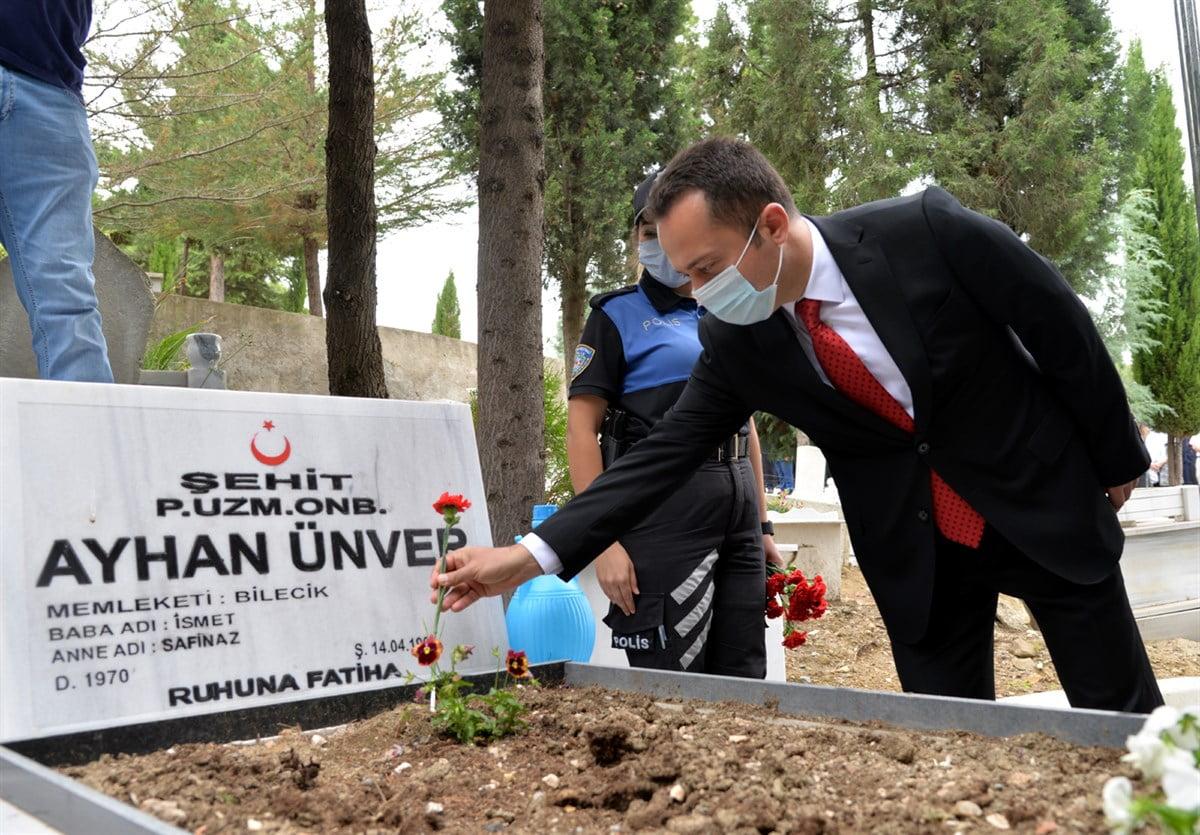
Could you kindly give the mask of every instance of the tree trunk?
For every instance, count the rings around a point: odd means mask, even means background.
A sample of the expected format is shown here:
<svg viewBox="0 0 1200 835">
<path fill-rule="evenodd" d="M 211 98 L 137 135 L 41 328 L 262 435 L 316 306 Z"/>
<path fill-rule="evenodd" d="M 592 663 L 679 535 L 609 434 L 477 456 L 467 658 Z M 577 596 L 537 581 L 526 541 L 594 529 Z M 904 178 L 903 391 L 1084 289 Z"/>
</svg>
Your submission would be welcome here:
<svg viewBox="0 0 1200 835">
<path fill-rule="evenodd" d="M 303 254 L 310 314 L 317 317 L 323 317 L 323 309 L 321 291 L 318 253 L 319 247 L 316 239 L 309 235 L 303 237 Z"/>
<path fill-rule="evenodd" d="M 326 335 L 330 391 L 333 395 L 387 398 L 383 367 L 381 345 L 375 320 L 377 298 L 375 276 L 376 236 L 376 209 L 374 193 L 374 90 L 371 35 L 364 0 L 343 0 L 326 5 L 325 20 L 329 53 L 329 113 L 326 146 L 326 173 L 329 263 L 324 301 L 327 314 Z"/>
<path fill-rule="evenodd" d="M 532 505 L 544 496 L 544 415 L 542 401 L 541 302 L 541 267 L 543 247 L 544 150 L 542 95 L 543 69 L 542 0 L 485 0 L 480 111 L 478 294 L 478 442 L 493 540 L 497 546 L 512 542 L 513 536 L 528 530 Z"/>
<path fill-rule="evenodd" d="M 1182 453 L 1183 443 L 1187 443 L 1190 436 L 1183 436 L 1167 433 L 1167 462 L 1169 486 L 1178 486 L 1183 484 L 1182 475 Z"/>
<path fill-rule="evenodd" d="M 188 266 L 190 243 L 190 239 L 185 236 L 183 242 L 181 265 L 177 285 L 176 293 L 182 295 L 187 295 L 188 285 Z"/>
<path fill-rule="evenodd" d="M 578 345 L 584 324 L 587 304 L 587 285 L 585 269 L 576 269 L 573 265 L 568 267 L 560 286 L 562 296 L 561 303 L 564 368 L 569 376 L 573 366 L 575 350 Z"/>
<path fill-rule="evenodd" d="M 882 113 L 879 98 L 880 88 L 874 30 L 873 0 L 859 0 L 858 5 L 861 29 L 864 40 L 864 47 L 867 79 L 866 90 L 870 96 L 872 111 L 877 117 Z"/>
<path fill-rule="evenodd" d="M 302 236 L 304 261 L 310 316 L 322 317 L 324 313 L 321 292 L 319 262 L 319 243 L 312 233 L 312 227 L 308 225 L 310 221 L 306 219 Z M 305 19 L 301 33 L 308 47 L 305 70 L 306 86 L 310 101 L 316 101 L 315 55 L 316 51 L 316 22 L 317 14 L 315 0 L 307 0 L 305 7 Z M 319 146 L 318 121 L 305 119 L 300 126 L 304 136 L 307 152 L 315 159 L 320 150 Z M 320 203 L 320 195 L 315 191 L 308 191 L 300 195 L 298 206 L 310 218 L 315 216 Z"/>
<path fill-rule="evenodd" d="M 210 272 L 209 301 L 223 302 L 225 298 L 225 279 L 224 258 L 222 254 L 215 250 L 210 255 Z"/>
</svg>

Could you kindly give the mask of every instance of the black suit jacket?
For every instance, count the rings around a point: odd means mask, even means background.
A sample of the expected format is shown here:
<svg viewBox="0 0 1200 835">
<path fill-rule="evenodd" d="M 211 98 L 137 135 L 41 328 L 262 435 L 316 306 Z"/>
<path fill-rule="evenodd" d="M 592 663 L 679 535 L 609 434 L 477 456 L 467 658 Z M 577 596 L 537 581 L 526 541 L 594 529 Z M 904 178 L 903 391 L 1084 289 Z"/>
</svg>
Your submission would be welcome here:
<svg viewBox="0 0 1200 835">
<path fill-rule="evenodd" d="M 930 467 L 936 471 L 998 531 L 1033 560 L 1071 581 L 1090 585 L 1108 576 L 1122 553 L 1123 534 L 1103 488 L 1132 481 L 1149 463 L 1116 371 L 1085 307 L 1054 267 L 998 221 L 965 209 L 949 193 L 933 187 L 918 195 L 871 203 L 826 217 L 813 217 L 856 298 L 913 391 L 915 434 L 907 434 L 824 384 L 801 349 L 792 321 L 782 309 L 760 324 L 735 327 L 708 315 L 699 330 L 704 350 L 680 399 L 649 436 L 537 531 L 564 563 L 564 579 L 574 575 L 680 486 L 721 440 L 733 434 L 754 410 L 771 412 L 804 431 L 824 453 L 837 486 L 856 555 L 893 638 L 912 643 L 926 630 L 934 572 L 935 525 L 932 520 Z"/>
</svg>

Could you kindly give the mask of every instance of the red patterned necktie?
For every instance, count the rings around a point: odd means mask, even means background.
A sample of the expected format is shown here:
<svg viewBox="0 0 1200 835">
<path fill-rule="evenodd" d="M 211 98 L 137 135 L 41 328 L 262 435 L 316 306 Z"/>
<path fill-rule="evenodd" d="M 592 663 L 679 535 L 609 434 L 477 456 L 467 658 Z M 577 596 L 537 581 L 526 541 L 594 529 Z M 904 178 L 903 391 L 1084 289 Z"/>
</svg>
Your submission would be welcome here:
<svg viewBox="0 0 1200 835">
<path fill-rule="evenodd" d="M 878 381 L 844 339 L 835 331 L 819 319 L 820 300 L 802 299 L 797 306 L 798 314 L 811 336 L 815 355 L 835 388 L 850 399 L 910 434 L 915 431 L 913 419 L 889 392 Z M 935 472 L 931 470 L 934 517 L 939 530 L 947 539 L 972 548 L 979 548 L 986 521 Z"/>
</svg>

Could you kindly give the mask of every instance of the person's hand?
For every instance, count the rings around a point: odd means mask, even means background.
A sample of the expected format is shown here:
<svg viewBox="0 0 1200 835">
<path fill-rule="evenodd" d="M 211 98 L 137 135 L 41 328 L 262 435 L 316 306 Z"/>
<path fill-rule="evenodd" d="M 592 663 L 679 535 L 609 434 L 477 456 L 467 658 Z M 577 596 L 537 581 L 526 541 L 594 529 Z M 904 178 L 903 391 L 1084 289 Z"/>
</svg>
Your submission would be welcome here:
<svg viewBox="0 0 1200 835">
<path fill-rule="evenodd" d="M 518 544 L 504 548 L 468 547 L 452 551 L 446 557 L 445 572 L 439 574 L 435 566 L 429 586 L 435 590 L 431 595 L 431 602 L 437 604 L 438 589 L 447 588 L 442 604 L 443 611 L 460 612 L 482 597 L 494 596 L 515 588 L 526 581 L 542 574 L 541 568 L 528 549 Z"/>
<path fill-rule="evenodd" d="M 768 534 L 762 536 L 764 554 L 768 566 L 774 566 L 780 569 L 784 568 L 786 564 L 782 556 L 775 543 L 773 536 Z"/>
<path fill-rule="evenodd" d="M 627 615 L 635 614 L 634 596 L 639 594 L 635 568 L 626 550 L 618 543 L 614 543 L 596 560 L 596 575 L 602 590 L 608 599 Z"/>
<path fill-rule="evenodd" d="M 1106 493 L 1111 504 L 1114 510 L 1119 510 L 1128 499 L 1137 483 L 1136 479 L 1126 484 L 1107 488 Z"/>
</svg>

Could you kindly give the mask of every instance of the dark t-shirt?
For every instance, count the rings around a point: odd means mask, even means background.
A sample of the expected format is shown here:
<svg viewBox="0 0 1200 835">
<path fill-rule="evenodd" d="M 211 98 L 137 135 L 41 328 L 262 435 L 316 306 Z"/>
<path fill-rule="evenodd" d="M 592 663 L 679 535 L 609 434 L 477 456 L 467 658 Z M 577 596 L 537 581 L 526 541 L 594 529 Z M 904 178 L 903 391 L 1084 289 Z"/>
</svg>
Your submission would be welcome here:
<svg viewBox="0 0 1200 835">
<path fill-rule="evenodd" d="M 81 93 L 84 67 L 86 62 L 81 49 L 90 28 L 92 15 L 92 0 L 0 0 L 0 64 L 48 83 Z"/>
</svg>

